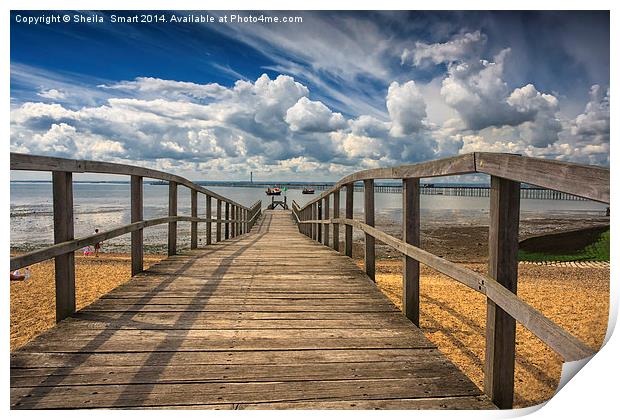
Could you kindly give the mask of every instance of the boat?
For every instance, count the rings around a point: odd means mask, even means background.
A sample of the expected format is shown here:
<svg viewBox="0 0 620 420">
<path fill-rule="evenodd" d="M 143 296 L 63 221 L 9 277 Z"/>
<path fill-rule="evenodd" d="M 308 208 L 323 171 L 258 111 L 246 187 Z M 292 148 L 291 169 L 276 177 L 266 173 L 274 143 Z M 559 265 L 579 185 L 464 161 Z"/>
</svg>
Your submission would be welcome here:
<svg viewBox="0 0 620 420">
<path fill-rule="evenodd" d="M 314 194 L 315 192 L 315 190 L 311 188 L 304 188 L 302 192 L 302 194 Z"/>
<path fill-rule="evenodd" d="M 277 195 L 281 195 L 281 189 L 277 187 L 273 187 L 275 188 L 267 188 L 266 193 L 268 195 L 272 196 Z"/>
</svg>

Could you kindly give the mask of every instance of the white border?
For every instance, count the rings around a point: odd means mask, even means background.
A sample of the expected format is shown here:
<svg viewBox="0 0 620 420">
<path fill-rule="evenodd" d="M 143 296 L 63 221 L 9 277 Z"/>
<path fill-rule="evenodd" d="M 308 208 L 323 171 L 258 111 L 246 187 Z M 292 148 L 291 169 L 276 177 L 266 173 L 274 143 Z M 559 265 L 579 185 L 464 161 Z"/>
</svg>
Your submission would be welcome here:
<svg viewBox="0 0 620 420">
<path fill-rule="evenodd" d="M 2 208 L 5 222 L 0 227 L 3 239 L 2 248 L 4 255 L 9 255 L 9 169 L 9 94 L 10 74 L 9 51 L 10 43 L 9 22 L 11 9 L 51 10 L 74 9 L 86 10 L 109 9 L 155 10 L 159 9 L 182 10 L 319 10 L 323 9 L 346 10 L 362 9 L 371 10 L 546 10 L 580 10 L 611 10 L 611 52 L 615 45 L 613 41 L 618 38 L 617 2 L 594 0 L 586 2 L 571 0 L 560 2 L 526 0 L 500 2 L 487 0 L 415 2 L 399 0 L 384 0 L 375 3 L 371 2 L 322 0 L 295 2 L 280 0 L 249 1 L 231 0 L 216 2 L 204 2 L 187 0 L 161 1 L 94 0 L 16 1 L 9 0 L 1 2 L 2 16 L 0 40 L 3 57 L 1 68 L 3 82 L 0 89 L 4 111 L 1 123 L 5 137 L 4 152 L 0 154 L 0 166 L 4 168 L 1 196 L 7 198 Z M 579 373 L 575 379 L 568 382 L 555 397 L 539 410 L 528 409 L 503 412 L 429 412 L 415 413 L 398 411 L 384 412 L 380 416 L 408 419 L 413 415 L 428 418 L 448 418 L 469 419 L 513 417 L 531 413 L 531 418 L 559 417 L 588 419 L 605 418 L 611 413 L 617 411 L 619 365 L 618 356 L 620 349 L 618 334 L 610 335 L 618 314 L 618 269 L 614 259 L 611 270 L 612 296 L 610 314 L 610 326 L 607 344 Z M 7 280 L 1 305 L 4 318 L 1 338 L 4 348 L 2 371 L 4 382 L 1 402 L 3 410 L 9 411 L 9 290 Z M 297 412 L 293 415 L 297 418 L 320 416 L 354 418 L 375 418 L 375 412 L 346 411 L 342 412 Z M 85 416 L 85 412 L 20 412 L 10 411 L 12 417 L 53 419 L 70 416 L 80 417 Z M 291 416 L 291 412 L 261 412 L 257 413 L 225 412 L 208 412 L 208 416 L 227 418 L 234 416 L 249 416 L 260 418 L 287 418 Z M 172 415 L 193 418 L 205 417 L 205 412 L 171 412 L 153 411 L 148 414 L 156 419 Z M 619 231 L 617 223 L 612 222 L 612 255 L 617 255 Z M 611 197 L 616 197 L 620 191 L 617 172 L 612 171 Z M 109 411 L 88 411 L 88 417 L 101 418 L 111 416 Z M 617 74 L 616 54 L 611 54 L 611 74 Z M 114 411 L 114 416 L 127 417 L 138 413 Z M 3 272 L 8 272 L 8 257 L 2 260 Z M 616 107 L 612 107 L 612 127 L 617 119 Z M 611 161 L 616 162 L 616 149 L 611 146 Z"/>
</svg>

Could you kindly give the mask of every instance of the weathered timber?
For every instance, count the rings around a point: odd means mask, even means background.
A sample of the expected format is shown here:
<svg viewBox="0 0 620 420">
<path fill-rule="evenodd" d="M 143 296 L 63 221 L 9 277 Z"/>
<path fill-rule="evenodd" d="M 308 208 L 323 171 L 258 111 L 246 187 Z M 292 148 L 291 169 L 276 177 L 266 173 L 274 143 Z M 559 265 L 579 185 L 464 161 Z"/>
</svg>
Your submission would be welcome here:
<svg viewBox="0 0 620 420">
<path fill-rule="evenodd" d="M 301 234 L 288 211 L 266 211 L 249 234 L 177 255 L 158 263 L 11 354 L 11 408 L 16 409 L 49 408 L 150 408 L 171 407 L 232 408 L 240 406 L 291 404 L 290 408 L 327 408 L 325 404 L 343 407 L 353 400 L 368 408 L 382 408 L 387 404 L 402 408 L 495 408 L 477 387 L 426 339 L 420 330 L 408 321 L 351 260 Z"/>
<path fill-rule="evenodd" d="M 403 179 L 403 202 L 402 206 L 403 212 L 403 239 L 405 243 L 418 247 L 420 246 L 420 200 L 419 179 L 415 178 Z M 411 320 L 415 325 L 419 326 L 420 306 L 420 286 L 419 282 L 420 272 L 419 262 L 405 254 L 403 257 L 403 281 L 402 302 L 403 312 L 407 318 Z"/>
<path fill-rule="evenodd" d="M 131 176 L 131 197 L 130 201 L 131 209 L 131 223 L 141 222 L 143 219 L 143 178 L 139 176 Z M 144 256 L 143 247 L 143 229 L 138 229 L 131 232 L 131 265 L 132 277 L 143 271 L 143 260 Z"/>
<path fill-rule="evenodd" d="M 73 240 L 74 236 L 73 203 L 72 172 L 53 172 L 52 176 L 53 184 L 54 240 L 55 244 L 61 243 L 69 240 Z M 58 322 L 75 312 L 76 305 L 75 300 L 75 261 L 73 252 L 69 252 L 55 257 L 55 288 L 56 322 Z"/>
</svg>

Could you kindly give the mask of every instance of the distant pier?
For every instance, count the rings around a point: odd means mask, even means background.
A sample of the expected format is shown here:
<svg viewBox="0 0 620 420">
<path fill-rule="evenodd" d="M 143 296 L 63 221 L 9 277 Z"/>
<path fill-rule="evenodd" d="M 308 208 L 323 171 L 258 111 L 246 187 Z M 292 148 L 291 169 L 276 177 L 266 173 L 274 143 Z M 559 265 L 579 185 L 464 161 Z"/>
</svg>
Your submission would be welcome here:
<svg viewBox="0 0 620 420">
<path fill-rule="evenodd" d="M 425 195 L 462 196 L 467 197 L 490 197 L 490 187 L 483 185 L 456 185 L 433 184 L 428 183 L 420 185 L 420 194 Z M 199 185 L 225 187 L 267 188 L 275 185 L 281 188 L 286 187 L 287 189 L 296 190 L 307 188 L 312 188 L 318 191 L 324 191 L 334 187 L 334 183 L 325 182 L 321 183 L 270 182 L 250 182 L 244 181 L 236 182 L 224 181 L 220 182 L 216 181 L 204 182 L 198 181 Z M 587 201 L 584 198 L 558 191 L 537 187 L 522 185 L 520 191 L 520 199 L 562 200 Z M 375 184 L 374 189 L 376 193 L 385 193 L 402 194 L 402 185 L 387 185 Z M 365 187 L 361 183 L 354 186 L 355 192 L 363 192 Z M 166 182 L 152 182 L 156 185 L 161 184 L 166 184 Z"/>
</svg>

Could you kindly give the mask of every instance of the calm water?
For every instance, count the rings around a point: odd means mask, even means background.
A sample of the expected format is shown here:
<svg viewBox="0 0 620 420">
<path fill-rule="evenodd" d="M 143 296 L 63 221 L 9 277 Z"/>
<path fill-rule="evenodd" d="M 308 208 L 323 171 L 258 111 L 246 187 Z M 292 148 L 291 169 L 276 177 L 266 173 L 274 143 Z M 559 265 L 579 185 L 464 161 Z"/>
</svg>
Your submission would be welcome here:
<svg viewBox="0 0 620 420">
<path fill-rule="evenodd" d="M 11 249 L 20 250 L 36 249 L 53 243 L 52 183 L 11 183 L 10 196 Z M 75 183 L 74 190 L 75 237 L 81 237 L 94 233 L 94 229 L 106 230 L 130 223 L 129 184 Z M 486 225 L 488 221 L 489 198 L 480 197 L 423 196 L 421 198 L 421 211 L 422 223 L 429 225 L 449 224 L 456 225 Z M 604 214 L 607 205 L 586 201 L 521 200 L 521 219 L 547 217 L 580 218 L 595 217 Z M 377 193 L 375 199 L 377 226 L 401 223 L 401 194 Z M 152 185 L 144 184 L 144 209 L 145 219 L 167 216 L 168 187 L 164 185 Z M 225 187 L 210 187 L 211 190 L 245 205 L 261 200 L 263 209 L 270 200 L 261 188 Z M 164 250 L 167 234 L 167 224 L 145 229 L 145 246 L 149 252 Z M 130 234 L 104 242 L 104 251 L 129 251 Z M 190 215 L 190 194 L 187 188 L 179 187 L 178 215 Z M 286 192 L 289 203 L 294 200 L 302 205 L 316 196 L 303 195 L 300 190 L 290 190 Z M 189 223 L 179 223 L 179 246 L 186 247 L 189 243 Z M 354 212 L 356 217 L 363 215 L 363 192 L 356 192 L 354 196 Z M 199 216 L 206 214 L 204 195 L 199 195 Z M 344 192 L 341 197 L 341 204 L 344 205 Z M 199 228 L 205 229 L 203 223 Z"/>
</svg>

